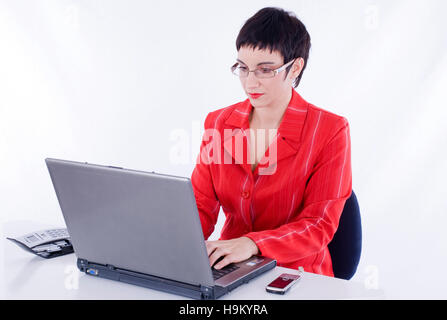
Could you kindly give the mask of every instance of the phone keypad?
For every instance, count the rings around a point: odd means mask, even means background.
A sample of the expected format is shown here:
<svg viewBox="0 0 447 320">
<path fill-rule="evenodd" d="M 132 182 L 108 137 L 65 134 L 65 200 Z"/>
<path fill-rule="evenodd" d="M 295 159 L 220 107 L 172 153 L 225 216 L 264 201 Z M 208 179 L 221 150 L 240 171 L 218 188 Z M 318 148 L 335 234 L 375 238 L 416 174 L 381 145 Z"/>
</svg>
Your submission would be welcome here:
<svg viewBox="0 0 447 320">
<path fill-rule="evenodd" d="M 60 238 L 67 237 L 69 236 L 67 230 L 65 229 L 54 229 L 52 230 L 48 230 L 47 233 L 53 238 Z"/>
</svg>

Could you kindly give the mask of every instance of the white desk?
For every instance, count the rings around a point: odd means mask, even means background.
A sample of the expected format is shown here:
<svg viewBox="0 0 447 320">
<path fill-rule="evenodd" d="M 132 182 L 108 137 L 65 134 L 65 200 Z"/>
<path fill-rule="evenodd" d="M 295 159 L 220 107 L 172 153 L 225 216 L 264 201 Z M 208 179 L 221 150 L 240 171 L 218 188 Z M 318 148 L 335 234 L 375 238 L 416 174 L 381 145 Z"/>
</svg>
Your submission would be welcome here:
<svg viewBox="0 0 447 320">
<path fill-rule="evenodd" d="M 87 275 L 80 272 L 76 266 L 76 258 L 75 253 L 51 259 L 44 259 L 27 252 L 5 238 L 7 236 L 16 236 L 38 230 L 53 227 L 40 225 L 33 228 L 28 227 L 35 224 L 19 223 L 14 224 L 8 223 L 3 226 L 3 232 L 0 244 L 3 248 L 2 260 L 3 270 L 1 285 L 1 299 L 136 299 L 188 299 L 183 297 L 133 285 Z M 294 270 L 278 267 L 237 288 L 220 299 L 249 300 L 291 299 L 295 300 L 308 299 L 385 299 L 384 294 L 382 290 L 367 289 L 363 283 L 332 278 L 305 272 L 301 280 L 284 296 L 267 293 L 264 286 L 282 273 L 298 273 Z"/>
</svg>

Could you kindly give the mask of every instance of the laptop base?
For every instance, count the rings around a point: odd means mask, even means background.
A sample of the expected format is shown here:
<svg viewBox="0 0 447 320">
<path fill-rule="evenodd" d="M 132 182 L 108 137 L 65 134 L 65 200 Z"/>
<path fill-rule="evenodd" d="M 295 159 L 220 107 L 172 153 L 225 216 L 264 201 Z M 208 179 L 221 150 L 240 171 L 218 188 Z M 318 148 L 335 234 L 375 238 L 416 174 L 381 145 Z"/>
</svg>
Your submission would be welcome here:
<svg viewBox="0 0 447 320">
<path fill-rule="evenodd" d="M 211 287 L 198 285 L 194 285 L 159 277 L 118 268 L 108 265 L 107 266 L 87 261 L 87 260 L 78 258 L 77 265 L 80 271 L 90 275 L 140 286 L 166 292 L 184 296 L 189 298 L 205 300 L 210 299 L 215 299 L 226 293 L 225 288 L 219 287 Z"/>
<path fill-rule="evenodd" d="M 252 279 L 259 275 L 275 267 L 276 263 L 269 264 L 266 268 L 262 268 L 242 279 L 226 287 L 216 286 L 211 287 L 207 286 L 189 284 L 164 278 L 114 267 L 110 265 L 104 265 L 77 258 L 77 265 L 80 271 L 90 275 L 144 287 L 187 297 L 194 299 L 203 300 L 217 299 L 244 283 L 248 283 Z"/>
</svg>

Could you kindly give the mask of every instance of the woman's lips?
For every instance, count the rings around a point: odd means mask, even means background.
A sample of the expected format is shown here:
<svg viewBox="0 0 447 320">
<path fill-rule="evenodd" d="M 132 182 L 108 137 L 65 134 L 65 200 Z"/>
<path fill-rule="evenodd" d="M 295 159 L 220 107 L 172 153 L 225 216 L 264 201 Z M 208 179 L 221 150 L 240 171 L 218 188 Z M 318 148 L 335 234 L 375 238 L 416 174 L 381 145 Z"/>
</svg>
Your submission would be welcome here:
<svg viewBox="0 0 447 320">
<path fill-rule="evenodd" d="M 249 96 L 254 99 L 256 99 L 262 96 L 264 94 L 260 93 L 252 93 L 254 94 L 249 93 Z"/>
</svg>

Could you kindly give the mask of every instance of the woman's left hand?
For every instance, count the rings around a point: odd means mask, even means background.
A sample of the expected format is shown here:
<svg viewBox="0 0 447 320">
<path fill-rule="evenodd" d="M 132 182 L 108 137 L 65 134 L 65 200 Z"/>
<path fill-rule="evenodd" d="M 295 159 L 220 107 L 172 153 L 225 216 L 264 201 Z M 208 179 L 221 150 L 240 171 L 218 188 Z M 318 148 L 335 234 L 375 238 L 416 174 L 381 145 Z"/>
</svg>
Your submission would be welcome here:
<svg viewBox="0 0 447 320">
<path fill-rule="evenodd" d="M 216 269 L 220 269 L 229 264 L 239 262 L 245 260 L 249 258 L 253 255 L 258 254 L 259 250 L 254 241 L 247 237 L 241 237 L 234 239 L 229 240 L 207 241 L 205 242 L 208 255 L 209 256 L 210 266 L 213 266 L 215 262 L 217 264 L 213 267 Z M 221 256 L 223 259 L 217 263 L 216 262 Z"/>
</svg>

